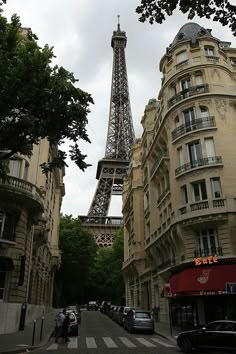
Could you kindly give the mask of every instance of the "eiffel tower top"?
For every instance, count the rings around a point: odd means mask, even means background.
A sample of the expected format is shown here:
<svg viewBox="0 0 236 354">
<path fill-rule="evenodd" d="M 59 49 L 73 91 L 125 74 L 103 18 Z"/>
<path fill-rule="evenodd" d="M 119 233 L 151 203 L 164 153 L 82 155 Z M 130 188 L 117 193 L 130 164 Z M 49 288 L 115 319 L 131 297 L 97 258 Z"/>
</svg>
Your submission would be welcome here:
<svg viewBox="0 0 236 354">
<path fill-rule="evenodd" d="M 113 65 L 111 89 L 110 107 L 108 128 L 105 155 L 105 159 L 112 159 L 129 161 L 131 148 L 134 141 L 134 131 L 130 103 L 127 72 L 126 66 L 125 51 L 127 40 L 126 33 L 120 30 L 119 15 L 118 16 L 118 21 L 117 30 L 112 33 L 111 46 L 113 49 Z"/>
</svg>

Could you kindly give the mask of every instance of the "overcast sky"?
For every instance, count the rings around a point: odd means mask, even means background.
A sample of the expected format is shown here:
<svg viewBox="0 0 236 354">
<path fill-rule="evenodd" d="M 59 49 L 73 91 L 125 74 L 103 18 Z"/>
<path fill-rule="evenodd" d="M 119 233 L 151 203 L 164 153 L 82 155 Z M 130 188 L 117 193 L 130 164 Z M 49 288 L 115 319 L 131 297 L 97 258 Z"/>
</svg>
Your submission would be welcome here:
<svg viewBox="0 0 236 354">
<path fill-rule="evenodd" d="M 80 88 L 92 94 L 95 103 L 92 107 L 87 128 L 91 144 L 81 142 L 80 146 L 83 153 L 88 154 L 87 161 L 93 165 L 84 172 L 80 171 L 76 165 L 68 160 L 69 166 L 66 170 L 65 183 L 66 194 L 63 200 L 62 209 L 63 214 L 82 215 L 86 216 L 97 185 L 96 174 L 97 162 L 104 157 L 108 121 L 112 71 L 112 49 L 110 45 L 113 31 L 117 29 L 117 15 L 120 15 L 121 30 L 125 31 L 128 39 L 126 50 L 126 58 L 132 114 L 136 137 L 140 137 L 142 133 L 140 121 L 149 98 L 157 98 L 160 87 L 159 61 L 183 24 L 188 22 L 187 17 L 179 13 L 167 18 L 164 24 L 160 25 L 156 24 L 140 23 L 135 8 L 142 0 L 21 0 L 9 0 L 4 8 L 4 15 L 9 18 L 14 12 L 20 16 L 23 27 L 30 27 L 38 37 L 41 46 L 47 43 L 54 47 L 55 61 L 58 65 L 64 66 L 67 70 L 72 71 L 79 80 L 78 84 Z M 193 21 L 206 28 L 211 28 L 214 36 L 222 40 L 232 42 L 232 46 L 236 48 L 236 39 L 228 28 L 210 20 L 195 18 Z M 109 215 L 121 215 L 121 202 L 119 197 L 112 198 Z M 236 4 L 236 0 L 231 0 L 231 4 Z"/>
</svg>

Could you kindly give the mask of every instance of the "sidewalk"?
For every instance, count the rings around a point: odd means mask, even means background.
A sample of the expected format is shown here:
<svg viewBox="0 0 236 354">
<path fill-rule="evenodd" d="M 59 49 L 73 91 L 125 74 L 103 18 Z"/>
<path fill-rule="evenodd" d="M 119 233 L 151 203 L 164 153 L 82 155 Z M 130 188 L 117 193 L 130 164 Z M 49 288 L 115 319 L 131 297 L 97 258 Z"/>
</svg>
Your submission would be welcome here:
<svg viewBox="0 0 236 354">
<path fill-rule="evenodd" d="M 176 344 L 176 336 L 178 336 L 179 332 L 178 332 L 174 329 L 170 329 L 170 327 L 169 325 L 164 323 L 154 321 L 155 329 L 155 333 L 167 339 L 173 343 Z"/>
<path fill-rule="evenodd" d="M 7 334 L 0 334 L 0 354 L 4 354 L 9 353 L 13 354 L 16 353 L 21 353 L 26 351 L 37 347 L 46 344 L 50 337 L 54 329 L 55 325 L 55 320 L 57 312 L 58 311 L 54 310 L 46 314 L 45 313 L 43 324 L 42 340 L 40 342 L 41 321 L 41 317 L 36 321 L 35 332 L 34 346 L 32 346 L 33 332 L 33 323 L 29 325 L 25 326 L 24 330 L 13 333 Z"/>
</svg>

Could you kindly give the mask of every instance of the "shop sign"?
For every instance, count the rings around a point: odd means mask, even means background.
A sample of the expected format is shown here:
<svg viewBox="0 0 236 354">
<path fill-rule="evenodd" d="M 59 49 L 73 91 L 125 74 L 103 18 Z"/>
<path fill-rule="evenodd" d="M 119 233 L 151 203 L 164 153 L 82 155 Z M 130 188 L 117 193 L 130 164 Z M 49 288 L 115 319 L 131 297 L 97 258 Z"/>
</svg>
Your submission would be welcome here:
<svg viewBox="0 0 236 354">
<path fill-rule="evenodd" d="M 198 266 L 203 264 L 204 265 L 212 264 L 217 263 L 218 263 L 218 259 L 217 256 L 210 256 L 206 257 L 200 257 L 194 258 L 195 265 Z"/>
<path fill-rule="evenodd" d="M 198 293 L 202 296 L 207 295 L 209 296 L 210 295 L 222 295 L 226 294 L 226 292 L 222 290 L 218 290 L 216 291 L 201 291 Z"/>
</svg>

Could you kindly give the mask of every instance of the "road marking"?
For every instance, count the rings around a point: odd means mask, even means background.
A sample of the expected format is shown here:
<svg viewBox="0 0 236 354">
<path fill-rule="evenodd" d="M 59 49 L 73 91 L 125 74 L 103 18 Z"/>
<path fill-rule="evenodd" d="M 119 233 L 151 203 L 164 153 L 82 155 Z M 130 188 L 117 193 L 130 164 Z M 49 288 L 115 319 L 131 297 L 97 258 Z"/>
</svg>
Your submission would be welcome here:
<svg viewBox="0 0 236 354">
<path fill-rule="evenodd" d="M 131 348 L 132 347 L 136 347 L 136 345 L 130 341 L 127 337 L 119 337 L 119 339 L 123 342 L 124 346 L 125 344 L 126 346 Z"/>
<path fill-rule="evenodd" d="M 154 344 L 147 341 L 146 339 L 142 338 L 136 338 L 140 343 L 147 347 L 156 347 L 156 345 L 154 345 Z"/>
<path fill-rule="evenodd" d="M 160 344 L 166 347 L 176 347 L 174 345 L 168 344 L 159 339 L 155 338 L 151 338 L 151 340 Z"/>
<path fill-rule="evenodd" d="M 47 350 L 54 350 L 58 348 L 58 344 L 57 343 L 53 343 L 52 345 L 47 348 Z"/>
<path fill-rule="evenodd" d="M 112 348 L 117 348 L 117 346 L 114 342 L 110 337 L 103 337 L 103 339 L 105 343 L 107 346 L 107 347 Z"/>
<path fill-rule="evenodd" d="M 67 347 L 70 349 L 76 349 L 78 345 L 78 338 L 76 337 L 70 337 L 70 342 L 69 342 Z"/>
<path fill-rule="evenodd" d="M 97 348 L 97 345 L 94 338 L 92 337 L 86 337 L 86 342 L 87 348 Z"/>
</svg>

